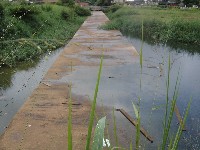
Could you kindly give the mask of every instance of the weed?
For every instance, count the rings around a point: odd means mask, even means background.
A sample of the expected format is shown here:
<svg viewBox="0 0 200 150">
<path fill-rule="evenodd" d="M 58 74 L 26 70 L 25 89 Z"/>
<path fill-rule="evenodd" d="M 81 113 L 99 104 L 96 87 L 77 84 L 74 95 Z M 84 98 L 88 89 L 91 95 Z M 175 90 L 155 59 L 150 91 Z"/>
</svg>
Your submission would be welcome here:
<svg viewBox="0 0 200 150">
<path fill-rule="evenodd" d="M 102 68 L 103 64 L 103 57 L 102 55 L 99 69 L 96 85 L 95 92 L 94 91 L 94 96 L 93 100 L 92 107 L 90 114 L 90 119 L 88 127 L 88 133 L 87 137 L 86 150 L 89 150 L 91 137 L 93 124 L 94 120 L 96 105 L 97 98 L 99 85 L 101 77 Z"/>
</svg>

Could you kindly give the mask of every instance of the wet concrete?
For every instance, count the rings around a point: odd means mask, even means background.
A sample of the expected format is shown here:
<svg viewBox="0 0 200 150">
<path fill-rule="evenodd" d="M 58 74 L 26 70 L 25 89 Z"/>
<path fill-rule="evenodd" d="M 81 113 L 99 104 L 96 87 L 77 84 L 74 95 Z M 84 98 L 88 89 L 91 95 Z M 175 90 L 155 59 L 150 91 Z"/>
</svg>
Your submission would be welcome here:
<svg viewBox="0 0 200 150">
<path fill-rule="evenodd" d="M 67 105 L 69 97 L 69 83 L 72 83 L 73 103 L 75 104 L 72 109 L 73 127 L 73 149 L 84 149 L 87 132 L 87 127 L 90 109 L 90 103 L 88 95 L 91 99 L 93 94 L 101 55 L 104 54 L 103 70 L 101 88 L 98 100 L 103 98 L 107 101 L 106 106 L 114 106 L 113 101 L 108 102 L 111 99 L 122 100 L 124 96 L 130 92 L 129 85 L 135 83 L 134 80 L 130 81 L 127 79 L 131 77 L 133 72 L 132 67 L 139 62 L 138 54 L 134 47 L 125 39 L 119 31 L 106 31 L 99 29 L 99 26 L 105 23 L 109 19 L 101 12 L 93 12 L 92 16 L 88 18 L 74 36 L 74 38 L 69 42 L 55 62 L 49 70 L 39 85 L 16 115 L 6 131 L 0 138 L 0 149 L 42 149 L 67 149 Z M 97 111 L 99 117 L 103 116 L 101 108 L 98 106 Z"/>
</svg>

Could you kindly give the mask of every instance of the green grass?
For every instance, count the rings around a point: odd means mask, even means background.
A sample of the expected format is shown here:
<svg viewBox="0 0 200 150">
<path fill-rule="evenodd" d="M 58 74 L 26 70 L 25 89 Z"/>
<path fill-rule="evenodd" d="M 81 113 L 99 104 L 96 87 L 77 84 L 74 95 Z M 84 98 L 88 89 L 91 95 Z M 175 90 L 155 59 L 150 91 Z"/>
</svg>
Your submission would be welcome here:
<svg viewBox="0 0 200 150">
<path fill-rule="evenodd" d="M 80 16 L 74 12 L 74 9 L 65 6 L 52 5 L 48 4 L 38 5 L 25 5 L 8 3 L 4 2 L 0 2 L 3 7 L 2 8 L 3 13 L 1 16 L 1 21 L 0 26 L 2 30 L 0 32 L 0 65 L 14 67 L 12 66 L 16 66 L 19 62 L 32 60 L 46 52 L 51 51 L 66 44 L 68 40 L 72 38 L 75 33 L 86 18 L 85 16 Z M 31 13 L 25 15 L 21 12 L 25 12 L 29 9 Z M 65 17 L 63 17 L 63 11 L 64 13 Z M 69 12 L 68 14 L 64 12 Z M 69 15 L 69 17 L 65 16 Z"/>
<path fill-rule="evenodd" d="M 95 89 L 93 101 L 91 110 L 89 123 L 88 128 L 88 132 L 86 146 L 86 150 L 89 150 L 90 146 L 90 144 L 92 133 L 93 124 L 94 120 L 96 106 L 98 91 L 99 85 L 101 77 L 102 68 L 103 64 L 103 57 L 102 55 L 99 69 L 96 85 L 96 88 Z M 101 142 L 103 142 L 102 140 Z"/>
<path fill-rule="evenodd" d="M 144 29 L 143 34 L 144 32 L 144 40 L 149 40 L 153 42 L 161 42 L 166 43 L 166 42 L 170 43 L 177 42 L 181 44 L 191 44 L 200 45 L 200 20 L 199 15 L 200 11 L 192 9 L 190 10 L 185 10 L 166 8 L 167 9 L 145 7 L 140 8 L 132 7 L 123 7 L 114 12 L 108 11 L 107 16 L 112 20 L 102 27 L 104 29 L 116 29 L 121 31 L 125 34 L 128 34 L 137 37 L 141 38 L 141 24 L 143 20 Z"/>
<path fill-rule="evenodd" d="M 115 144 L 118 148 L 119 145 L 117 131 L 117 126 L 116 121 L 115 110 L 113 106 L 113 125 L 114 127 L 113 128 L 115 140 Z"/>
<path fill-rule="evenodd" d="M 71 115 L 72 111 L 72 94 L 71 90 L 72 86 L 70 83 L 70 88 L 69 93 L 70 97 L 69 95 L 68 109 L 68 150 L 72 150 L 72 113 Z"/>
</svg>

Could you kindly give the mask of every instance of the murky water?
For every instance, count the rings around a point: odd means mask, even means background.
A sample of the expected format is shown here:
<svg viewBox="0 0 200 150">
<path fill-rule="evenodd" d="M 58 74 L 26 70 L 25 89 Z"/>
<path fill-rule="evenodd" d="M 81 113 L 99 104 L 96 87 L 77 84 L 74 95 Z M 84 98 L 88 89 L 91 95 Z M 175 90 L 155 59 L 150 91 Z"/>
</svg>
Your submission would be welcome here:
<svg viewBox="0 0 200 150">
<path fill-rule="evenodd" d="M 185 109 L 190 99 L 192 96 L 192 102 L 190 111 L 187 119 L 186 126 L 187 131 L 183 133 L 179 149 L 200 149 L 200 115 L 199 111 L 200 101 L 200 70 L 199 66 L 200 62 L 200 55 L 197 53 L 191 53 L 177 47 L 174 49 L 170 47 L 164 46 L 152 45 L 144 43 L 143 51 L 144 57 L 144 65 L 142 79 L 142 101 L 141 99 L 142 107 L 142 121 L 146 128 L 148 128 L 150 134 L 155 137 L 155 140 L 160 141 L 162 133 L 162 122 L 164 114 L 164 108 L 161 107 L 160 106 L 165 103 L 166 91 L 166 81 L 167 75 L 168 57 L 170 53 L 171 58 L 171 62 L 170 85 L 170 98 L 172 98 L 176 80 L 179 72 L 180 72 L 179 76 L 180 80 L 179 95 L 177 102 L 177 105 L 182 116 Z M 141 45 L 141 41 L 136 39 L 129 38 L 129 41 L 132 42 L 136 49 L 140 49 Z M 172 125 L 172 131 L 174 135 L 177 130 L 177 119 L 175 115 Z M 149 120 L 151 126 L 147 127 L 147 120 Z M 159 109 L 153 110 L 150 108 L 156 108 L 154 107 L 160 107 Z M 152 143 L 149 147 L 153 147 Z M 187 50 L 192 51 L 192 48 Z"/>
<path fill-rule="evenodd" d="M 9 69 L 11 68 L 1 68 L 0 71 L 0 134 L 2 134 L 4 130 L 5 130 L 15 114 L 23 104 L 28 97 L 38 85 L 41 80 L 47 71 L 59 54 L 62 49 L 57 49 L 59 50 L 54 51 L 50 54 L 46 54 L 45 56 L 40 59 L 33 61 L 35 62 L 24 63 L 20 65 L 18 66 L 20 67 Z"/>
</svg>

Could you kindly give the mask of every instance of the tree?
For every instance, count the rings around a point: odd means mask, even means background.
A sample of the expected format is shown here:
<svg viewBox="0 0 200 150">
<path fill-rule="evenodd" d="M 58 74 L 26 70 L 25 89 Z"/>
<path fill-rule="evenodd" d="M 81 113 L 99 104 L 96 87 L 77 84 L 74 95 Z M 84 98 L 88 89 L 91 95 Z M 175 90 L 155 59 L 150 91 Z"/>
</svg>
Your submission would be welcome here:
<svg viewBox="0 0 200 150">
<path fill-rule="evenodd" d="M 199 0 L 183 0 L 183 3 L 188 6 L 197 5 L 199 5 Z"/>
</svg>

